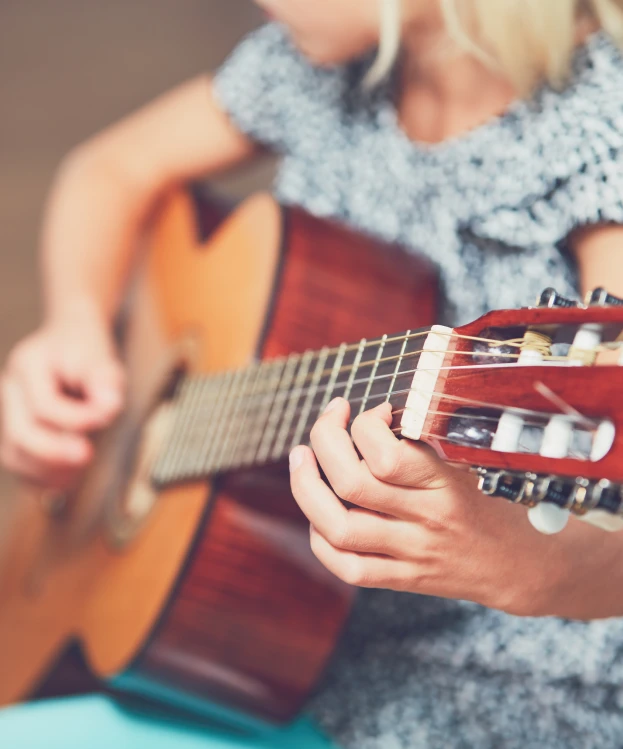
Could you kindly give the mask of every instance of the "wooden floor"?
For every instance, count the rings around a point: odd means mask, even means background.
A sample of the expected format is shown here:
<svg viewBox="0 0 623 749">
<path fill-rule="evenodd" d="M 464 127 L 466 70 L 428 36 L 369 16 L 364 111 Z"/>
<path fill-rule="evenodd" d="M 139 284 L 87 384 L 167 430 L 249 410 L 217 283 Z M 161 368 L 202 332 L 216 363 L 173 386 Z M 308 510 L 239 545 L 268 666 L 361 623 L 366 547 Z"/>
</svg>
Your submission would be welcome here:
<svg viewBox="0 0 623 749">
<path fill-rule="evenodd" d="M 40 313 L 36 264 L 37 240 L 44 198 L 58 160 L 74 144 L 177 83 L 204 70 L 215 68 L 240 36 L 260 20 L 249 0 L 29 0 L 0 3 L 0 200 L 0 358 L 2 362 L 12 344 L 36 325 Z M 245 192 L 266 179 L 266 170 L 224 184 L 234 192 Z M 0 475 L 0 522 L 1 526 L 1 500 L 10 486 L 7 477 Z"/>
</svg>

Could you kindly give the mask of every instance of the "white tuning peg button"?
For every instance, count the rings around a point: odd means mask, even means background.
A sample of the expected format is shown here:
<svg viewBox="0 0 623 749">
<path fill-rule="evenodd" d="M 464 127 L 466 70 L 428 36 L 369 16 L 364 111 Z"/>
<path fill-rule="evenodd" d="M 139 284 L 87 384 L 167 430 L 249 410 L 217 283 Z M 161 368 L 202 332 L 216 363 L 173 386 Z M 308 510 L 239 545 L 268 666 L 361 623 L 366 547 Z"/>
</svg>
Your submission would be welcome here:
<svg viewBox="0 0 623 749">
<path fill-rule="evenodd" d="M 528 518 L 535 529 L 544 534 L 549 535 L 553 535 L 561 532 L 566 526 L 568 522 L 570 513 L 554 504 L 544 502 L 528 510 Z"/>
</svg>

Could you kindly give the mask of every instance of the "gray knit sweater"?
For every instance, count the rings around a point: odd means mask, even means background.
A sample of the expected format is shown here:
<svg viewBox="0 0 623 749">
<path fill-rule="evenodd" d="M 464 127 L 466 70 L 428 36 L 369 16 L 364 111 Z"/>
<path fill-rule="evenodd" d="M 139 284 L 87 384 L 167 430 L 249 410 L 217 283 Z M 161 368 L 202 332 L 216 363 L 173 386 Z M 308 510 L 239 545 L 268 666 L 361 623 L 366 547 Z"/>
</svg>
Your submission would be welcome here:
<svg viewBox="0 0 623 749">
<path fill-rule="evenodd" d="M 607 221 L 623 223 L 623 59 L 604 34 L 596 34 L 576 56 L 574 81 L 562 95 L 544 88 L 532 101 L 515 103 L 506 114 L 463 136 L 433 147 L 413 143 L 401 132 L 393 105 L 391 82 L 369 94 L 360 85 L 365 63 L 330 69 L 315 69 L 294 49 L 281 27 L 269 24 L 244 41 L 216 76 L 216 95 L 239 129 L 283 156 L 275 187 L 278 198 L 319 215 L 336 218 L 380 237 L 423 252 L 437 262 L 446 292 L 446 322 L 465 323 L 491 308 L 525 306 L 548 284 L 565 294 L 575 293 L 576 273 L 565 240 L 576 226 Z M 362 591 L 349 627 L 311 710 L 325 730 L 344 749 L 621 749 L 623 745 L 623 620 L 609 620 L 585 624 L 549 619 L 520 619 L 467 603 L 382 591 Z"/>
</svg>

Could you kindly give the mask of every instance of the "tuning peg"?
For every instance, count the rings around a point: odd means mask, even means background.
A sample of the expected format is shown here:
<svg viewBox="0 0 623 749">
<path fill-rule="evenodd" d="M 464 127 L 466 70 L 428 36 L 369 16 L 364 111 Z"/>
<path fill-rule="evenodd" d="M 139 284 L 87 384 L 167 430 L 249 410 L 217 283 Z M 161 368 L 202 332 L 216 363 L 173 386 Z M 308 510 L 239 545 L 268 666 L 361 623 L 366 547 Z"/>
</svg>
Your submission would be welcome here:
<svg viewBox="0 0 623 749">
<path fill-rule="evenodd" d="M 623 306 L 623 300 L 608 293 L 606 289 L 600 287 L 593 290 L 587 294 L 585 302 L 587 306 Z"/>
<path fill-rule="evenodd" d="M 550 287 L 544 290 L 537 300 L 537 306 L 547 308 L 565 308 L 580 307 L 582 306 L 580 302 L 566 298 L 561 295 L 554 289 Z"/>
<path fill-rule="evenodd" d="M 528 509 L 528 517 L 530 522 L 535 529 L 541 533 L 547 535 L 554 535 L 562 532 L 568 523 L 570 516 L 570 511 L 561 508 L 554 504 L 544 502 Z"/>
</svg>

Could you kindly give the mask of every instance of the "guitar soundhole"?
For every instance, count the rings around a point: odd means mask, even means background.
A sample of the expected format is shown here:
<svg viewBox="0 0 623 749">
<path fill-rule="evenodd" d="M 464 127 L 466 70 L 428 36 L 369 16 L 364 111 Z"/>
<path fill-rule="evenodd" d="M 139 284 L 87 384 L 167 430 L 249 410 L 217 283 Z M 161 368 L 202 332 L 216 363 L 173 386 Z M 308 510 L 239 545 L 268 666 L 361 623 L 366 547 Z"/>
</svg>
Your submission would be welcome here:
<svg viewBox="0 0 623 749">
<path fill-rule="evenodd" d="M 115 547 L 122 548 L 138 534 L 157 504 L 159 493 L 154 487 L 151 480 L 151 471 L 170 430 L 174 413 L 174 400 L 179 384 L 186 375 L 187 366 L 179 362 L 166 376 L 147 410 L 130 424 L 127 432 L 121 473 L 123 484 L 112 488 L 107 504 L 106 527 L 110 539 Z"/>
</svg>

